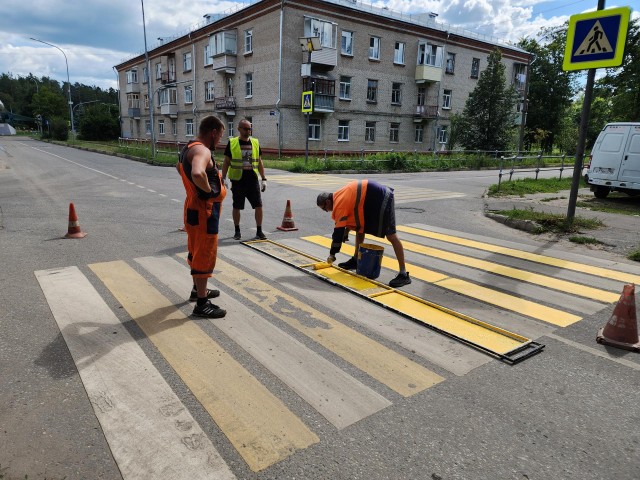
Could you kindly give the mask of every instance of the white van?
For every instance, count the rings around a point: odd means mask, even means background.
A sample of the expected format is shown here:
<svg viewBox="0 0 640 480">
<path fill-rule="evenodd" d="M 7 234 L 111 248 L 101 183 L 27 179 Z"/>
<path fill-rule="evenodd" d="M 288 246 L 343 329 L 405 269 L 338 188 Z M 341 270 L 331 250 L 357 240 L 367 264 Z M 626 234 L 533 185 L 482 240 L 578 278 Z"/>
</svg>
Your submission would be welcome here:
<svg viewBox="0 0 640 480">
<path fill-rule="evenodd" d="M 632 195 L 640 195 L 640 122 L 626 123 L 620 122 L 607 124 L 600 133 L 593 147 L 590 158 L 590 164 L 586 174 L 587 181 L 596 198 L 605 198 L 612 191 L 619 191 Z"/>
</svg>

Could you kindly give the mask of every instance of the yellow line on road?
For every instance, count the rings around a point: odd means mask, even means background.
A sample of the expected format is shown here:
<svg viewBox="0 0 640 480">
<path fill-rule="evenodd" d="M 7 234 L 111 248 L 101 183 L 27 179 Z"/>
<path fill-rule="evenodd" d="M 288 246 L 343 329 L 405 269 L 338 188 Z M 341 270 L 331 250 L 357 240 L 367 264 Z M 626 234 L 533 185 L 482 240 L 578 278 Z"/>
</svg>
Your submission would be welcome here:
<svg viewBox="0 0 640 480">
<path fill-rule="evenodd" d="M 415 235 L 478 249 L 548 265 L 556 267 L 629 283 L 640 284 L 640 276 L 628 273 L 580 263 L 514 249 L 477 241 L 406 226 L 397 226 L 397 230 L 403 232 Z"/>
<path fill-rule="evenodd" d="M 581 320 L 581 317 L 559 310 L 475 284 L 464 280 L 452 278 L 447 275 L 425 269 L 416 265 L 406 263 L 406 267 L 413 278 L 432 283 L 438 286 L 487 303 L 552 324 L 564 327 Z M 331 244 L 331 239 L 320 236 L 309 236 L 302 239 L 329 248 Z M 397 270 L 397 260 L 384 256 L 382 260 L 382 267 Z M 343 245 L 342 251 L 350 255 L 354 255 L 354 247 L 349 245 Z"/>
<path fill-rule="evenodd" d="M 228 287 L 233 289 L 245 298 L 294 328 L 398 393 L 406 397 L 413 395 L 444 380 L 444 378 L 358 332 L 346 326 L 327 315 L 309 306 L 305 303 L 237 268 L 228 263 L 218 259 L 216 279 Z M 340 305 L 332 305 L 336 310 L 340 311 Z M 327 296 L 327 302 L 331 303 L 331 297 Z"/>
<path fill-rule="evenodd" d="M 218 425 L 253 471 L 260 471 L 300 450 L 320 441 L 318 437 L 311 431 L 255 378 L 195 323 L 186 317 L 139 274 L 123 261 L 116 261 L 89 265 L 153 343 Z"/>
<path fill-rule="evenodd" d="M 495 274 L 538 285 L 559 291 L 584 297 L 606 303 L 616 302 L 619 298 L 619 294 L 551 277 L 487 261 L 417 244 L 402 239 L 403 249 L 421 254 Z M 373 241 L 390 245 L 389 240 L 376 238 Z"/>
</svg>

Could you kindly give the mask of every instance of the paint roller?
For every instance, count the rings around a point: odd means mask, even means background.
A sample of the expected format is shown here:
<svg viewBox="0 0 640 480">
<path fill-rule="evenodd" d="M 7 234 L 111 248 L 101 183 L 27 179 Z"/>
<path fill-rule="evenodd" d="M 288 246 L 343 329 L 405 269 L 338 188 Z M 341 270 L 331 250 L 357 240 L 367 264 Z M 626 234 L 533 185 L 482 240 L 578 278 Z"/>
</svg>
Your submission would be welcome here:
<svg viewBox="0 0 640 480">
<path fill-rule="evenodd" d="M 313 264 L 313 268 L 314 270 L 318 270 L 328 268 L 332 266 L 333 265 L 327 262 L 320 262 L 318 263 Z"/>
</svg>

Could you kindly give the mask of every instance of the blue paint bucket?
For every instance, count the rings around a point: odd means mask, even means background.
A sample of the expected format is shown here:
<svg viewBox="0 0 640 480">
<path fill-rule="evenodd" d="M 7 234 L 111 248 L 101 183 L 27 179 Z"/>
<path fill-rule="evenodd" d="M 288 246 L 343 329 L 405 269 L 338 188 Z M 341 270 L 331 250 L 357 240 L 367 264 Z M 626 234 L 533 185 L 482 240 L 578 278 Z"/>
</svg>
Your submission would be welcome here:
<svg viewBox="0 0 640 480">
<path fill-rule="evenodd" d="M 368 278 L 373 279 L 377 278 L 380 273 L 384 248 L 376 245 L 363 243 L 359 246 L 357 268 L 357 273 Z"/>
</svg>

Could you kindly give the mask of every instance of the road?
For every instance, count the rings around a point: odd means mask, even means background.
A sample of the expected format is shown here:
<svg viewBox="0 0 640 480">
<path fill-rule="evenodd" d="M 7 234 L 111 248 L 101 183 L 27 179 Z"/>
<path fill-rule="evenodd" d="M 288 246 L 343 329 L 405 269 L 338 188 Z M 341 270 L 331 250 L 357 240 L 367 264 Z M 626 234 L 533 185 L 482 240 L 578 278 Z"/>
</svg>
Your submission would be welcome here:
<svg viewBox="0 0 640 480">
<path fill-rule="evenodd" d="M 396 188 L 398 224 L 413 282 L 403 291 L 543 344 L 544 351 L 513 366 L 232 239 L 230 200 L 224 201 L 217 272 L 211 284 L 223 292 L 217 303 L 230 312 L 225 319 L 210 321 L 189 318 L 193 306 L 186 300 L 191 283 L 185 265 L 186 235 L 180 231 L 184 190 L 175 170 L 15 137 L 1 137 L 0 142 L 0 241 L 3 265 L 0 274 L 0 478 L 59 479 L 239 478 L 246 479 L 635 479 L 640 458 L 638 387 L 640 383 L 639 355 L 596 344 L 594 337 L 610 316 L 624 283 L 640 280 L 640 267 L 620 257 L 579 247 L 563 250 L 485 218 L 482 211 L 482 192 L 498 179 L 496 171 L 373 175 L 369 177 Z M 268 170 L 264 230 L 270 239 L 323 260 L 327 255 L 326 241 L 332 229 L 330 217 L 315 206 L 315 196 L 364 175 L 304 175 Z M 70 202 L 74 203 L 85 239 L 65 240 Z M 278 231 L 289 199 L 297 231 Z M 242 212 L 243 238 L 250 239 L 255 233 L 251 211 Z M 392 255 L 385 263 L 379 280 L 386 283 L 396 274 Z"/>
</svg>

